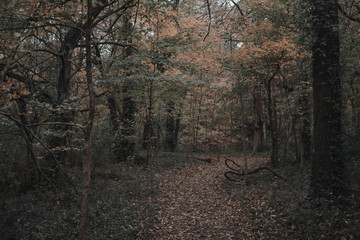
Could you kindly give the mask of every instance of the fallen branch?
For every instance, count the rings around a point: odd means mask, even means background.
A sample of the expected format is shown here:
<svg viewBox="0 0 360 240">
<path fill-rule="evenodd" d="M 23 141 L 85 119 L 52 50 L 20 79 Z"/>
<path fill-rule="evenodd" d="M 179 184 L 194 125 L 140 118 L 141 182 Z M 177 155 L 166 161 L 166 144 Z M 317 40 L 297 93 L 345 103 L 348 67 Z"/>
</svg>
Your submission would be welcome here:
<svg viewBox="0 0 360 240">
<path fill-rule="evenodd" d="M 231 170 L 235 172 L 242 172 L 242 166 L 236 163 L 234 160 L 230 159 L 226 159 L 225 161 L 225 165 Z M 230 162 L 238 168 L 239 169 L 236 169 L 229 165 L 229 161 Z"/>
<path fill-rule="evenodd" d="M 194 159 L 200 161 L 208 163 L 211 163 L 212 160 L 210 158 L 206 158 L 194 157 Z"/>
<path fill-rule="evenodd" d="M 226 159 L 225 161 L 225 165 L 232 171 L 228 171 L 224 173 L 224 176 L 230 181 L 239 182 L 239 180 L 232 179 L 230 176 L 230 175 L 243 176 L 247 175 L 244 173 L 242 173 L 242 167 L 233 160 L 231 159 Z M 267 170 L 271 172 L 274 175 L 284 180 L 289 181 L 290 181 L 289 179 L 281 174 L 270 167 L 266 166 L 262 166 L 264 167 L 259 167 L 247 173 L 248 175 L 253 174 L 262 170 Z M 236 166 L 239 169 L 236 169 L 228 164 L 230 163 Z"/>
</svg>

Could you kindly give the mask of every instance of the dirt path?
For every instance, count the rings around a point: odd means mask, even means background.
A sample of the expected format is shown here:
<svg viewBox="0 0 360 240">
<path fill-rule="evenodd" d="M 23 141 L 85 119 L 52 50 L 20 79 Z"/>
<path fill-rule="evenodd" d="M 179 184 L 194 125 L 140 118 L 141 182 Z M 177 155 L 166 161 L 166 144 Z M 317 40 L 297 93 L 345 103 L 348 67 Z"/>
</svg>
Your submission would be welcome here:
<svg viewBox="0 0 360 240">
<path fill-rule="evenodd" d="M 246 233 L 246 229 L 249 229 L 249 220 L 244 217 L 243 210 L 238 201 L 232 200 L 231 195 L 224 190 L 225 181 L 223 175 L 225 169 L 223 161 L 214 163 L 202 163 L 202 164 L 169 171 L 156 177 L 159 183 L 158 188 L 159 193 L 155 200 L 160 209 L 156 217 L 157 222 L 155 225 L 156 239 L 248 239 L 252 237 Z"/>
</svg>

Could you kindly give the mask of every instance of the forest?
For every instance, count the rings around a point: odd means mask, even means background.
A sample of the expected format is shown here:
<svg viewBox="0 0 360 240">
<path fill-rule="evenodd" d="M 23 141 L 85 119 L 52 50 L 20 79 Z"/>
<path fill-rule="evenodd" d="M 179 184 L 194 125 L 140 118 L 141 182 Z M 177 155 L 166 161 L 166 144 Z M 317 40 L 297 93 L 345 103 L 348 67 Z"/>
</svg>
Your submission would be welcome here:
<svg viewBox="0 0 360 240">
<path fill-rule="evenodd" d="M 0 0 L 0 239 L 220 239 L 360 239 L 360 0 Z"/>
</svg>

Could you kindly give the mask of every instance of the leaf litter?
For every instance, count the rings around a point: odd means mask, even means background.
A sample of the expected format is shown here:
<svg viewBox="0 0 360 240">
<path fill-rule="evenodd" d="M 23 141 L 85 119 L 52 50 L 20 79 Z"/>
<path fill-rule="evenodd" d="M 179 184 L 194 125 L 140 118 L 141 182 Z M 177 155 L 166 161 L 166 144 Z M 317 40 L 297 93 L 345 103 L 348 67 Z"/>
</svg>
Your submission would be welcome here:
<svg viewBox="0 0 360 240">
<path fill-rule="evenodd" d="M 230 182 L 223 176 L 227 169 L 224 163 L 225 159 L 230 158 L 242 165 L 242 156 L 228 155 L 219 156 L 205 155 L 197 155 L 190 159 L 183 156 L 165 154 L 158 157 L 146 171 L 141 168 L 131 168 L 114 164 L 103 169 L 99 168 L 95 173 L 91 187 L 89 222 L 89 239 L 225 239 L 360 239 L 358 229 L 360 229 L 359 191 L 350 194 L 348 204 L 337 206 L 326 205 L 307 199 L 310 177 L 309 170 L 300 171 L 298 166 L 293 163 L 281 166 L 278 171 L 291 180 L 287 183 L 268 172 L 259 172 L 248 176 L 248 185 L 242 176 L 238 182 Z M 0 239 L 77 239 L 80 214 L 80 197 L 67 189 L 57 195 L 43 187 L 26 193 L 4 195 L 1 199 Z M 249 169 L 254 169 L 267 163 L 267 158 L 254 156 L 248 158 Z M 78 171 L 71 174 L 76 185 L 80 187 Z"/>
</svg>

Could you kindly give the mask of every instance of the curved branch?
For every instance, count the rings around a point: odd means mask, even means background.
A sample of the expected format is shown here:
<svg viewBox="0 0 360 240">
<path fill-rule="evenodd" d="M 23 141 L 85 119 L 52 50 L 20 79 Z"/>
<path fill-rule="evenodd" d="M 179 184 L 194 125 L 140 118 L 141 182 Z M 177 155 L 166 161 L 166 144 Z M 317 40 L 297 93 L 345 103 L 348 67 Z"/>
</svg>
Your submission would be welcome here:
<svg viewBox="0 0 360 240">
<path fill-rule="evenodd" d="M 226 172 L 225 171 L 224 176 L 230 181 L 239 182 L 239 180 L 232 179 L 230 176 L 230 175 L 241 176 L 245 176 L 246 174 L 247 173 L 243 173 L 242 166 L 235 162 L 234 160 L 230 159 L 226 159 L 225 161 L 225 165 L 231 170 Z M 266 166 L 262 166 L 264 167 L 259 167 L 253 170 L 248 172 L 247 174 L 253 174 L 262 170 L 267 170 L 271 172 L 274 175 L 284 180 L 289 181 L 291 181 L 289 179 L 281 174 L 270 167 Z M 236 167 L 234 167 L 230 165 L 234 165 Z"/>
<path fill-rule="evenodd" d="M 253 170 L 247 173 L 249 174 L 253 174 L 262 170 L 267 170 L 271 172 L 274 175 L 284 180 L 289 181 L 291 181 L 288 178 L 282 175 L 273 169 L 269 167 L 265 166 L 264 167 L 260 167 Z M 238 180 L 231 179 L 228 175 L 245 176 L 245 173 L 243 173 L 232 171 L 226 171 L 224 175 L 228 180 L 238 182 Z"/>
<path fill-rule="evenodd" d="M 356 22 L 360 22 L 360 18 L 356 18 L 352 16 L 351 16 L 342 8 L 340 4 L 337 4 L 337 6 L 340 12 L 347 18 L 351 20 Z"/>
<path fill-rule="evenodd" d="M 226 159 L 225 161 L 225 165 L 231 170 L 237 172 L 241 172 L 242 166 L 241 166 L 234 161 L 235 160 L 230 159 Z M 229 163 L 230 162 L 238 168 L 239 169 L 236 169 L 230 166 Z"/>
<path fill-rule="evenodd" d="M 240 7 L 238 3 L 237 3 L 233 0 L 230 1 L 235 5 L 236 9 L 237 8 L 241 15 L 242 16 L 244 17 L 244 14 Z"/>
</svg>

